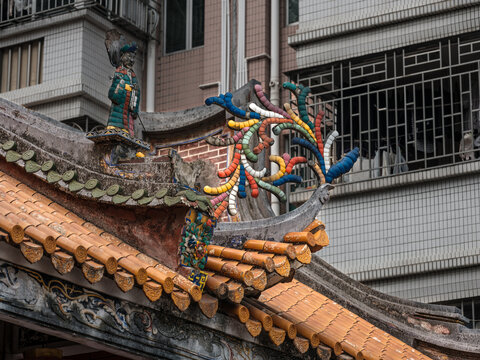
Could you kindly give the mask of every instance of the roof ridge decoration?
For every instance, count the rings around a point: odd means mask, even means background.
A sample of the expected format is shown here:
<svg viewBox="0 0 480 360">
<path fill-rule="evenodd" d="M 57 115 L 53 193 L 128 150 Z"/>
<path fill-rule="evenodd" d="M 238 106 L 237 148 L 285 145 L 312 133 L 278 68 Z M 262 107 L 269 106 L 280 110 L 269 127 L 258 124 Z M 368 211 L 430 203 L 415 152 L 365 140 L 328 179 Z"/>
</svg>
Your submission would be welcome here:
<svg viewBox="0 0 480 360">
<path fill-rule="evenodd" d="M 161 188 L 153 194 L 149 194 L 147 190 L 143 188 L 139 188 L 129 193 L 125 193 L 122 187 L 119 183 L 115 183 L 105 188 L 102 188 L 101 181 L 96 178 L 91 178 L 84 182 L 79 180 L 77 170 L 73 169 L 69 169 L 62 173 L 58 173 L 54 160 L 47 160 L 42 163 L 36 162 L 36 152 L 32 149 L 25 150 L 21 153 L 17 151 L 17 143 L 12 140 L 8 140 L 1 144 L 0 142 L 0 156 L 3 156 L 8 163 L 15 163 L 24 168 L 27 173 L 33 174 L 41 178 L 50 184 L 54 184 L 69 192 L 78 194 L 83 197 L 92 198 L 102 202 L 111 202 L 118 205 L 158 206 L 160 205 L 173 206 L 181 202 L 193 208 L 197 208 L 204 212 L 209 213 L 211 208 L 211 203 L 207 197 L 188 189 L 186 190 L 178 188 L 174 189 L 166 187 Z"/>
<path fill-rule="evenodd" d="M 280 189 L 281 185 L 291 182 L 300 183 L 303 179 L 297 175 L 291 174 L 294 166 L 308 162 L 305 157 L 292 157 L 287 152 L 280 156 L 276 155 L 270 155 L 270 161 L 277 163 L 279 169 L 276 174 L 267 175 L 267 167 L 256 171 L 251 164 L 258 162 L 258 156 L 273 144 L 274 140 L 267 135 L 267 127 L 272 126 L 272 132 L 278 136 L 284 129 L 290 129 L 301 136 L 292 138 L 292 143 L 304 148 L 315 155 L 315 159 L 307 164 L 313 169 L 321 185 L 332 181 L 350 170 L 359 156 L 359 149 L 355 148 L 349 152 L 339 161 L 335 165 L 330 163 L 331 147 L 335 138 L 339 135 L 337 131 L 333 131 L 326 139 L 325 145 L 321 133 L 324 112 L 320 110 L 314 121 L 310 120 L 307 110 L 306 99 L 311 90 L 307 87 L 286 82 L 282 85 L 296 96 L 298 108 L 298 116 L 288 103 L 284 104 L 284 110 L 275 106 L 268 101 L 260 84 L 255 85 L 255 91 L 258 98 L 267 110 L 261 108 L 253 103 L 248 104 L 250 111 L 246 111 L 235 106 L 232 102 L 232 94 L 228 93 L 206 99 L 206 105 L 216 104 L 224 108 L 233 115 L 244 121 L 229 120 L 227 125 L 231 129 L 237 131 L 232 137 L 225 139 L 210 137 L 205 140 L 210 144 L 217 146 L 229 146 L 234 145 L 233 159 L 228 168 L 218 171 L 218 177 L 227 179 L 225 183 L 217 187 L 204 186 L 204 193 L 217 196 L 210 201 L 215 210 L 214 215 L 218 219 L 226 209 L 234 217 L 237 213 L 236 204 L 237 198 L 243 198 L 247 196 L 246 187 L 250 185 L 250 193 L 252 197 L 257 197 L 261 188 L 273 194 L 282 202 L 286 202 L 286 194 Z M 251 141 L 254 134 L 258 135 L 259 142 L 252 146 Z"/>
</svg>

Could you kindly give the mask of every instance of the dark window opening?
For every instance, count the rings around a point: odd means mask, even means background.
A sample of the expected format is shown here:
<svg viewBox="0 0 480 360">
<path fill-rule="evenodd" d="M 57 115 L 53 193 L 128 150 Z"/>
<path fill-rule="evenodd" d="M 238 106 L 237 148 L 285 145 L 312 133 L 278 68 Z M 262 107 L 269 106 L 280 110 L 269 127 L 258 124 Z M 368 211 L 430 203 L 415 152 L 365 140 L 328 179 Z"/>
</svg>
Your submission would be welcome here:
<svg viewBox="0 0 480 360">
<path fill-rule="evenodd" d="M 295 23 L 299 21 L 299 1 L 297 0 L 287 0 L 287 24 L 290 24 Z"/>
<path fill-rule="evenodd" d="M 192 17 L 192 47 L 204 46 L 204 0 L 193 0 Z"/>
<path fill-rule="evenodd" d="M 190 49 L 204 45 L 204 0 L 166 0 L 165 29 L 165 53 L 171 53 Z"/>
</svg>

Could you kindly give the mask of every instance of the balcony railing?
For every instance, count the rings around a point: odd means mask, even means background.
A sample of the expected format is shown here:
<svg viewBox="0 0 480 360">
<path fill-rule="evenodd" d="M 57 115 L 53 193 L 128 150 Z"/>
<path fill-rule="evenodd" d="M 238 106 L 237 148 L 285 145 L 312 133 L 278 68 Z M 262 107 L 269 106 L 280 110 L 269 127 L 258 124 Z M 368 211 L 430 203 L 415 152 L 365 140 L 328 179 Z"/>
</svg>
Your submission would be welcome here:
<svg viewBox="0 0 480 360">
<path fill-rule="evenodd" d="M 147 0 L 0 0 L 0 28 L 14 25 L 19 23 L 37 20 L 47 16 L 70 12 L 87 8 L 90 8 L 100 13 L 113 22 L 117 22 L 127 26 L 133 30 L 139 30 L 145 34 L 154 36 L 158 16 L 155 10 L 149 6 Z"/>
</svg>

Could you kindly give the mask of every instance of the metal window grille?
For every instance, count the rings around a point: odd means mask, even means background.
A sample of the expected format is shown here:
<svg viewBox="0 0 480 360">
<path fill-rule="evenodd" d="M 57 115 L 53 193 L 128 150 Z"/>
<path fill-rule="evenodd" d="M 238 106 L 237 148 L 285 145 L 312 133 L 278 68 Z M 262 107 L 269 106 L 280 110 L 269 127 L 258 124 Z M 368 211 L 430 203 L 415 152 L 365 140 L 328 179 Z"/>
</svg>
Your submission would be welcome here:
<svg viewBox="0 0 480 360">
<path fill-rule="evenodd" d="M 356 146 L 360 149 L 361 156 L 350 173 L 343 176 L 340 182 L 355 182 L 477 159 L 480 157 L 480 115 L 479 84 L 480 34 L 474 33 L 390 51 L 380 54 L 335 63 L 312 70 L 301 71 L 291 76 L 291 80 L 311 88 L 312 94 L 309 112 L 313 116 L 320 110 L 325 110 L 324 127 L 324 139 L 331 130 L 336 129 L 340 134 L 331 150 L 333 163 Z M 290 192 L 307 190 L 316 183 L 315 174 L 305 167 L 296 170 L 299 175 L 304 175 L 304 182 L 299 185 L 290 185 Z M 297 146 L 290 146 L 292 153 L 304 155 Z"/>
<path fill-rule="evenodd" d="M 0 49 L 0 92 L 6 92 L 38 84 L 42 82 L 43 39 L 33 41 L 6 48 Z"/>
<path fill-rule="evenodd" d="M 84 117 L 72 119 L 64 121 L 62 122 L 74 128 L 84 132 L 94 131 L 105 127 L 103 125 L 87 116 L 84 116 Z"/>
</svg>

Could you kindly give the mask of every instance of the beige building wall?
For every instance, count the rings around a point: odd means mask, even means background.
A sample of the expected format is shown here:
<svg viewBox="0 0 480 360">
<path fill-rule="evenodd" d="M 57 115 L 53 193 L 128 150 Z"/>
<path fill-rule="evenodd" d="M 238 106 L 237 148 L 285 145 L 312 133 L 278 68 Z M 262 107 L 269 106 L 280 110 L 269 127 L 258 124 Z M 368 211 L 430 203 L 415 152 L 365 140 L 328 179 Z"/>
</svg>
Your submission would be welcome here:
<svg viewBox="0 0 480 360">
<path fill-rule="evenodd" d="M 218 84 L 220 80 L 221 56 L 221 8 L 218 1 L 212 0 L 205 0 L 205 31 L 204 46 L 170 54 L 165 54 L 163 40 L 158 47 L 155 111 L 159 112 L 166 111 L 175 111 L 202 105 L 207 97 L 218 95 Z"/>
<path fill-rule="evenodd" d="M 202 105 L 207 97 L 218 95 L 219 84 L 221 79 L 221 2 L 217 0 L 205 0 L 205 35 L 204 46 L 171 54 L 164 54 L 163 39 L 157 51 L 157 66 L 155 111 L 176 111 Z M 246 0 L 246 15 L 245 56 L 247 64 L 247 80 L 255 79 L 261 82 L 262 86 L 267 94 L 269 93 L 270 63 L 270 0 Z M 295 51 L 287 43 L 288 36 L 293 35 L 298 28 L 298 24 L 286 25 L 286 1 L 281 1 L 280 53 L 280 61 L 281 81 L 288 81 L 288 77 L 282 73 L 296 68 Z M 231 0 L 230 19 L 230 91 L 234 91 L 233 84 L 236 55 L 233 46 L 237 32 L 235 25 L 239 20 L 233 18 L 237 13 Z M 288 93 L 282 96 L 283 101 L 288 101 Z"/>
</svg>

